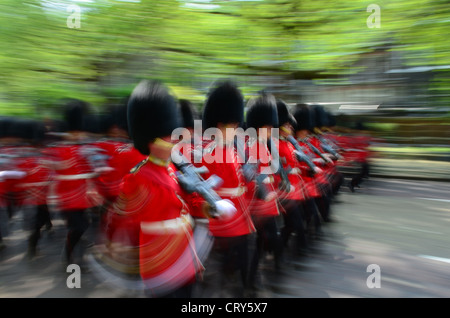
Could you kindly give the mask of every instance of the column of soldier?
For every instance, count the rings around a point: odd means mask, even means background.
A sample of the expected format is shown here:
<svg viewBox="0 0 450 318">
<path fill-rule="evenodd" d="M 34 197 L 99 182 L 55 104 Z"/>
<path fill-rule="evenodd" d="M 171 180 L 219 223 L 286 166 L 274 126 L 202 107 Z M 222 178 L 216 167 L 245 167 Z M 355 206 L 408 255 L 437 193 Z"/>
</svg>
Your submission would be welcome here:
<svg viewBox="0 0 450 318">
<path fill-rule="evenodd" d="M 64 264 L 85 263 L 103 279 L 112 281 L 117 288 L 141 290 L 147 297 L 243 296 L 260 288 L 261 265 L 269 261 L 275 273 L 308 255 L 310 248 L 324 235 L 323 224 L 331 220 L 331 204 L 343 181 L 338 164 L 345 160 L 345 146 L 333 132 L 333 116 L 321 107 L 299 104 L 291 108 L 282 100 L 265 91 L 245 102 L 239 87 L 232 81 L 220 81 L 211 86 L 200 116 L 189 101 L 172 96 L 165 85 L 157 81 L 143 81 L 137 85 L 125 105 L 110 108 L 100 116 L 91 115 L 88 104 L 79 100 L 69 100 L 64 106 L 63 119 L 58 127 L 55 123 L 6 117 L 0 120 L 0 132 L 2 137 L 1 172 L 2 207 L 11 212 L 25 206 L 34 207 L 33 222 L 29 235 L 27 255 L 31 260 L 39 252 L 41 231 L 52 227 L 50 208 L 65 220 L 67 234 L 62 247 Z M 81 255 L 75 252 L 88 228 L 94 226 L 97 234 L 92 251 Z M 239 129 L 254 128 L 258 135 L 239 139 Z M 229 281 L 234 278 L 235 294 L 225 294 Z M 201 286 L 214 286 L 215 291 L 206 295 L 201 294 Z M 201 133 L 195 132 L 193 120 L 201 118 Z M 172 138 L 176 128 L 184 128 L 182 138 Z M 207 138 L 212 128 L 215 133 L 213 138 Z M 92 214 L 99 219 L 93 225 Z"/>
</svg>

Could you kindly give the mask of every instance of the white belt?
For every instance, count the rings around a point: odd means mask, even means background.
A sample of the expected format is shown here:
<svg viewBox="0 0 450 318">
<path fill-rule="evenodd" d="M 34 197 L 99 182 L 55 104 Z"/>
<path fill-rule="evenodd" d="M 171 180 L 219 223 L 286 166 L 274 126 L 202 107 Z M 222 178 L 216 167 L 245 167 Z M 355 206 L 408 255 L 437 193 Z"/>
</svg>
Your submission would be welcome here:
<svg viewBox="0 0 450 318">
<path fill-rule="evenodd" d="M 57 180 L 61 180 L 65 181 L 70 180 L 77 180 L 94 178 L 98 176 L 98 173 L 83 173 L 85 174 L 67 175 L 59 175 L 55 176 L 56 181 Z"/>
<path fill-rule="evenodd" d="M 219 196 L 236 197 L 238 197 L 242 195 L 246 192 L 247 188 L 243 186 L 239 186 L 241 187 L 231 188 L 221 188 L 216 191 Z"/>
<path fill-rule="evenodd" d="M 192 217 L 188 214 L 186 214 L 174 219 L 165 220 L 161 221 L 147 222 L 141 222 L 140 226 L 142 231 L 149 234 L 166 234 L 184 232 L 188 226 L 191 228 L 194 226 L 194 221 Z"/>
</svg>

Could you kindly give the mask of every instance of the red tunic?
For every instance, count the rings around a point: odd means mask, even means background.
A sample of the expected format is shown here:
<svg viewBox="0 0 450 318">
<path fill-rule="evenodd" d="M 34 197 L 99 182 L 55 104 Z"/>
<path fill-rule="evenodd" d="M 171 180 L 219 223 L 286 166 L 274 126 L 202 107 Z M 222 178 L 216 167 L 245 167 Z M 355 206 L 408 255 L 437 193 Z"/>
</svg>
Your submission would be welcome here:
<svg viewBox="0 0 450 318">
<path fill-rule="evenodd" d="M 10 145 L 6 145 L 0 148 L 2 156 L 0 164 L 0 170 L 7 172 L 12 171 L 21 172 L 25 173 L 23 165 L 24 165 L 25 161 L 22 154 L 23 147 L 19 146 Z M 23 189 L 20 185 L 22 178 L 0 178 L 1 206 L 6 206 L 12 202 L 8 202 L 12 200 L 14 205 L 21 205 L 25 196 Z"/>
<path fill-rule="evenodd" d="M 323 165 L 322 169 L 323 169 L 326 175 L 329 182 L 334 182 L 335 178 L 339 173 L 339 172 L 335 163 L 337 159 L 338 158 L 334 159 L 332 163 L 327 164 Z M 322 149 L 322 142 L 317 136 L 313 135 L 312 134 L 309 138 L 309 142 L 314 146 L 322 153 L 328 153 Z"/>
<path fill-rule="evenodd" d="M 246 192 L 248 191 L 246 182 L 241 170 L 243 160 L 239 158 L 234 147 L 218 145 L 213 141 L 203 143 L 203 152 L 202 163 L 194 164 L 197 166 L 205 166 L 209 171 L 202 176 L 206 179 L 215 174 L 223 180 L 223 184 L 216 190 L 217 194 L 223 199 L 229 199 L 235 206 L 237 211 L 232 217 L 225 219 L 215 218 L 209 219 L 209 228 L 214 237 L 230 237 L 246 235 L 256 231 L 250 214 Z M 203 204 L 202 198 L 198 197 L 197 207 Z"/>
<path fill-rule="evenodd" d="M 324 172 L 318 173 L 311 175 L 309 166 L 305 163 L 300 161 L 300 165 L 303 172 L 303 178 L 305 182 L 305 187 L 307 194 L 308 198 L 316 198 L 321 196 L 321 185 L 328 185 L 328 181 Z M 305 155 L 307 155 L 311 160 L 318 157 L 303 140 L 297 138 L 297 141 L 304 151 Z M 315 164 L 322 169 L 324 165 L 322 164 Z"/>
<path fill-rule="evenodd" d="M 324 162 L 320 163 L 314 162 L 318 167 L 324 171 L 313 176 L 314 180 L 319 190 L 319 193 L 322 193 L 323 191 L 327 191 L 330 186 L 330 181 L 329 183 L 328 177 L 332 171 L 334 171 L 335 167 L 328 164 Z M 306 140 L 298 139 L 298 143 L 306 150 L 306 152 L 311 158 L 320 159 L 320 156 L 313 151 L 309 144 L 315 147 L 322 152 L 319 145 L 317 143 L 318 141 L 307 136 Z"/>
<path fill-rule="evenodd" d="M 259 186 L 264 186 L 266 194 L 271 192 L 278 193 L 275 182 L 274 174 L 269 174 L 272 157 L 268 149 L 267 144 L 257 140 L 251 140 L 248 144 L 248 152 L 253 163 L 259 160 L 258 170 L 257 173 L 263 173 L 268 175 Z M 257 196 L 257 185 L 255 179 L 247 184 L 248 189 L 247 194 L 247 198 L 249 201 L 249 210 L 251 215 L 259 217 L 276 216 L 280 214 L 278 207 L 278 202 L 277 198 L 267 201 L 262 199 Z"/>
<path fill-rule="evenodd" d="M 289 180 L 291 184 L 291 191 L 288 193 L 282 192 L 281 191 L 279 195 L 281 199 L 290 200 L 300 201 L 305 200 L 306 196 L 304 186 L 305 188 L 301 167 L 294 153 L 295 149 L 293 145 L 288 141 L 284 138 L 280 137 L 279 140 L 279 155 L 282 160 L 283 167 L 286 169 L 291 169 L 288 176 Z M 278 178 L 279 182 L 280 180 L 279 176 Z"/>
<path fill-rule="evenodd" d="M 18 185 L 23 191 L 23 199 L 22 203 L 25 205 L 43 205 L 47 204 L 52 175 L 52 171 L 49 165 L 49 160 L 45 154 L 45 151 L 41 151 L 41 149 L 35 148 L 34 153 L 30 153 L 29 156 L 25 157 L 19 169 L 26 172 L 26 176 L 22 179 L 20 179 Z"/>
<path fill-rule="evenodd" d="M 137 235 L 139 250 L 139 265 L 140 275 L 147 287 L 157 295 L 174 289 L 194 280 L 197 273 L 203 269 L 196 254 L 193 238 L 192 223 L 189 213 L 189 207 L 185 200 L 186 196 L 178 184 L 172 166 L 162 166 L 154 163 L 149 160 L 145 160 L 124 177 L 121 192 L 111 212 L 118 215 L 116 225 L 123 226 L 123 220 L 130 231 L 137 231 L 133 235 Z"/>
<path fill-rule="evenodd" d="M 112 201 L 119 195 L 121 185 L 123 177 L 130 172 L 130 170 L 140 162 L 146 158 L 146 156 L 142 155 L 130 142 L 123 140 L 104 139 L 97 142 L 94 145 L 104 150 L 103 154 L 109 157 L 106 162 L 108 167 L 112 168 L 112 170 L 107 172 L 101 173 L 95 180 L 99 193 L 102 197 Z"/>
<path fill-rule="evenodd" d="M 83 155 L 81 149 L 82 145 L 74 143 L 68 143 L 62 142 L 49 147 L 47 151 L 53 162 L 54 171 L 53 182 L 50 189 L 51 203 L 56 205 L 57 209 L 62 212 L 72 210 L 83 210 L 94 206 L 98 203 L 93 198 L 90 193 L 94 187 L 92 179 L 97 176 L 93 171 L 91 166 L 87 160 Z"/>
</svg>

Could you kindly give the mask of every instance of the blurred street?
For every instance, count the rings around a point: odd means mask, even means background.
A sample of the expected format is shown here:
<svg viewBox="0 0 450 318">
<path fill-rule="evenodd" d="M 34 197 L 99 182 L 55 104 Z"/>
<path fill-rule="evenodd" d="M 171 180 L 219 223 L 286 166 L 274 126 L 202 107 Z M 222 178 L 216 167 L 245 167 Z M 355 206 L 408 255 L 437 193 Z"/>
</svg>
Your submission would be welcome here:
<svg viewBox="0 0 450 318">
<path fill-rule="evenodd" d="M 317 241 L 309 255 L 300 261 L 285 263 L 281 273 L 273 273 L 270 255 L 263 261 L 261 268 L 261 288 L 248 297 L 289 298 L 412 298 L 420 297 L 443 298 L 450 297 L 450 253 L 448 245 L 450 235 L 449 218 L 449 203 L 450 183 L 430 181 L 371 178 L 363 182 L 353 193 L 344 185 L 332 206 L 334 222 L 325 224 L 325 239 Z M 27 236 L 24 213 L 19 211 L 8 224 L 9 232 L 5 237 L 6 248 L 0 251 L 0 298 L 94 298 L 145 297 L 139 292 L 131 292 L 118 289 L 99 279 L 92 270 L 82 270 L 80 288 L 67 288 L 67 279 L 70 275 L 61 264 L 61 253 L 66 231 L 63 221 L 56 216 L 54 220 L 54 231 L 51 235 L 45 231 L 39 245 L 38 256 L 30 262 L 26 257 Z M 200 298 L 239 297 L 231 280 L 226 289 L 219 289 L 215 284 L 215 266 L 207 261 L 204 282 L 196 287 L 193 297 Z M 370 264 L 378 265 L 380 270 L 380 288 L 369 288 L 367 284 L 371 270 L 367 271 Z M 85 246 L 89 244 L 91 232 L 86 235 Z"/>
</svg>

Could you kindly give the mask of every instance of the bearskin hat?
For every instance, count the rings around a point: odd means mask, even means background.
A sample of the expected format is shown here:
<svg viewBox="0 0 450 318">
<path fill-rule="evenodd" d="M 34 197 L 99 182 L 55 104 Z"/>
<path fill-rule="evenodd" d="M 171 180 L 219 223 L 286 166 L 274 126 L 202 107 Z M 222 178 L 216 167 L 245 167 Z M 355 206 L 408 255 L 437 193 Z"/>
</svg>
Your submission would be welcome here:
<svg viewBox="0 0 450 318">
<path fill-rule="evenodd" d="M 163 84 L 157 81 L 152 81 L 144 80 L 138 84 L 132 93 L 129 99 L 127 113 L 129 131 L 129 135 L 133 142 L 135 148 L 144 155 L 150 155 L 148 144 L 156 138 L 170 135 L 174 129 L 181 127 L 181 116 L 175 99 Z"/>
<path fill-rule="evenodd" d="M 284 124 L 289 123 L 294 127 L 296 126 L 296 121 L 292 114 L 291 114 L 287 104 L 282 100 L 278 98 L 277 103 L 278 123 L 279 127 L 283 126 Z"/>
<path fill-rule="evenodd" d="M 203 128 L 206 129 L 212 127 L 217 127 L 218 123 L 228 124 L 229 123 L 238 123 L 242 125 L 244 117 L 244 99 L 242 93 L 232 81 L 227 80 L 216 83 L 209 92 L 207 98 L 203 111 Z"/>
<path fill-rule="evenodd" d="M 8 137 L 9 130 L 9 126 L 12 121 L 12 118 L 8 117 L 3 117 L 1 118 L 0 119 L 0 138 Z"/>
<path fill-rule="evenodd" d="M 82 131 L 84 128 L 84 122 L 85 116 L 88 112 L 89 108 L 89 104 L 81 100 L 75 99 L 69 99 L 64 106 L 64 121 L 66 122 L 68 131 Z"/>
<path fill-rule="evenodd" d="M 17 138 L 25 140 L 30 140 L 33 136 L 33 129 L 31 124 L 31 120 L 24 118 L 16 117 L 18 118 L 11 118 L 11 120 L 8 126 L 7 131 L 7 136 L 10 137 Z"/>
<path fill-rule="evenodd" d="M 336 126 L 336 116 L 330 112 L 327 112 L 327 127 L 332 127 Z"/>
<path fill-rule="evenodd" d="M 297 124 L 295 127 L 296 132 L 297 131 L 304 130 L 310 130 L 314 129 L 312 121 L 311 112 L 308 105 L 306 104 L 297 104 L 295 108 L 294 113 L 293 115 L 296 120 Z"/>
<path fill-rule="evenodd" d="M 183 122 L 183 124 L 182 124 L 184 128 L 194 128 L 194 120 L 196 119 L 197 115 L 197 114 L 192 104 L 189 100 L 185 99 L 180 99 L 179 102 L 181 114 Z"/>
<path fill-rule="evenodd" d="M 263 92 L 260 95 L 249 100 L 247 104 L 246 123 L 246 127 L 252 127 L 256 129 L 267 125 L 268 126 L 278 127 L 278 119 L 277 106 L 275 97 L 271 94 Z"/>
<path fill-rule="evenodd" d="M 314 128 L 320 128 L 328 125 L 327 120 L 328 122 L 328 117 L 326 111 L 324 107 L 320 105 L 312 105 L 311 107 L 312 113 L 314 120 Z"/>
<path fill-rule="evenodd" d="M 113 110 L 112 113 L 112 120 L 115 125 L 119 128 L 125 131 L 128 131 L 127 110 L 128 98 L 125 103 L 121 105 L 116 106 Z"/>
<path fill-rule="evenodd" d="M 25 118 L 21 118 L 9 118 L 7 126 L 5 131 L 3 131 L 5 137 L 10 137 L 17 138 L 27 142 L 35 143 L 40 142 L 44 139 L 45 133 L 45 127 L 43 123 L 39 121 L 33 119 Z"/>
<path fill-rule="evenodd" d="M 102 132 L 101 121 L 101 116 L 98 114 L 86 114 L 83 116 L 81 132 L 82 131 L 97 134 Z"/>
</svg>

